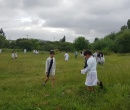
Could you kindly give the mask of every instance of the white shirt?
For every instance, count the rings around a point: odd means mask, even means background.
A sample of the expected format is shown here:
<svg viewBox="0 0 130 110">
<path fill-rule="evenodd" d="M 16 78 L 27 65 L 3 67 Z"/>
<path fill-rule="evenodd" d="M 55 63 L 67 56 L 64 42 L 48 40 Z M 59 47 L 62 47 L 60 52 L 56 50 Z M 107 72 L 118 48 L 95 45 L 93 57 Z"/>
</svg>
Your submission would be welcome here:
<svg viewBox="0 0 130 110">
<path fill-rule="evenodd" d="M 81 70 L 81 74 L 84 74 L 88 72 L 96 71 L 96 67 L 97 65 L 96 60 L 92 55 L 89 59 L 88 57 L 87 64 L 88 65 L 85 69 Z"/>
<path fill-rule="evenodd" d="M 45 72 L 48 72 L 48 69 L 50 65 L 51 60 L 53 59 L 53 62 L 52 67 L 50 71 L 50 73 L 55 73 L 56 67 L 56 61 L 54 57 L 53 58 L 49 57 L 48 59 L 47 57 L 46 63 Z"/>
</svg>

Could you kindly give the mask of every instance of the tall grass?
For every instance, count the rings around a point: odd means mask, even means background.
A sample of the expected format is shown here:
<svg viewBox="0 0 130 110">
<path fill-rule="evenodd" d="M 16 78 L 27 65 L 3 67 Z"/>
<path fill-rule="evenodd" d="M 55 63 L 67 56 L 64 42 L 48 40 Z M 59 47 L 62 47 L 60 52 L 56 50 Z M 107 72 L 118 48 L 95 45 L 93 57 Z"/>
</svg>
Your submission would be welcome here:
<svg viewBox="0 0 130 110">
<path fill-rule="evenodd" d="M 45 61 L 48 56 L 48 53 L 41 54 L 37 55 L 30 53 L 25 54 L 21 53 L 18 53 L 18 59 L 12 60 L 11 57 L 11 53 L 2 53 L 0 56 L 0 110 L 129 110 L 130 106 L 130 55 L 114 55 L 106 56 L 106 61 L 104 66 L 100 65 L 97 66 L 98 72 L 98 78 L 103 81 L 105 87 L 102 91 L 96 86 L 96 93 L 89 93 L 86 88 L 84 84 L 86 75 L 80 75 L 80 70 L 83 66 L 84 59 L 79 56 L 78 55 L 78 59 L 74 59 L 74 54 L 70 53 L 70 58 L 68 62 L 64 62 L 64 52 L 56 55 L 57 68 L 55 78 L 55 86 L 53 89 L 51 86 L 51 81 L 49 81 L 45 87 L 42 86 L 42 82 L 45 78 Z"/>
</svg>

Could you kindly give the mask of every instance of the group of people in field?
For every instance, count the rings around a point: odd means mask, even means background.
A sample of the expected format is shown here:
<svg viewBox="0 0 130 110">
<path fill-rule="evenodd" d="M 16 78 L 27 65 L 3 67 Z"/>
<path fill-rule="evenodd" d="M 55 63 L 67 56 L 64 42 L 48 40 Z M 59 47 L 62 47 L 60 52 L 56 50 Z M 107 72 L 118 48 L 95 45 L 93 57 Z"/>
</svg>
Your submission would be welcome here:
<svg viewBox="0 0 130 110">
<path fill-rule="evenodd" d="M 33 50 L 34 55 L 35 54 L 39 54 L 39 51 L 37 50 Z"/>
<path fill-rule="evenodd" d="M 105 62 L 105 58 L 103 52 L 98 52 L 97 50 L 93 55 L 93 57 L 95 57 L 98 64 L 104 64 Z"/>
<path fill-rule="evenodd" d="M 97 77 L 97 70 L 96 70 L 98 58 L 99 58 L 98 55 L 100 56 L 100 60 L 103 55 L 104 57 L 103 53 L 97 53 L 91 54 L 93 53 L 89 50 L 87 50 L 82 53 L 85 58 L 85 64 L 83 69 L 81 69 L 81 74 L 87 74 L 85 82 L 85 84 L 87 87 L 89 91 L 94 91 L 94 86 L 95 86 L 99 85 L 101 89 L 103 88 L 103 84 L 101 80 L 100 82 Z M 50 56 L 47 58 L 45 68 L 46 79 L 45 80 L 43 83 L 43 86 L 45 86 L 51 75 L 52 83 L 52 88 L 54 85 L 54 79 L 56 67 L 56 61 L 55 56 L 54 58 L 55 53 L 52 49 L 50 52 Z M 69 54 L 66 52 L 64 56 L 65 57 L 65 61 L 68 61 L 69 57 Z M 76 59 L 78 54 L 78 53 L 76 51 L 75 56 Z"/>
<path fill-rule="evenodd" d="M 18 55 L 17 52 L 13 51 L 12 50 L 11 58 L 13 59 L 17 59 Z M 37 50 L 33 50 L 34 55 L 35 54 L 39 54 L 39 51 Z M 25 49 L 23 51 L 25 55 L 27 52 L 27 50 Z M 2 53 L 2 50 L 0 48 L 0 53 Z"/>
<path fill-rule="evenodd" d="M 11 55 L 12 60 L 13 59 L 17 59 L 18 55 L 17 56 L 17 52 L 13 51 Z"/>
<path fill-rule="evenodd" d="M 97 64 L 104 64 L 105 60 L 103 52 L 100 52 L 96 51 L 93 55 L 92 52 L 89 50 L 84 50 L 86 51 L 82 51 L 81 56 L 84 56 L 85 60 L 84 66 L 80 73 L 83 74 L 87 74 L 85 82 L 85 84 L 87 87 L 89 91 L 94 91 L 94 86 L 95 86 L 99 85 L 101 89 L 103 88 L 103 84 L 101 80 L 100 82 L 97 77 L 97 68 L 96 70 Z M 43 81 L 43 86 L 45 86 L 48 81 L 51 75 L 52 83 L 52 87 L 54 87 L 54 79 L 56 68 L 56 60 L 54 56 L 55 56 L 55 53 L 52 49 L 50 52 L 50 56 L 46 59 L 45 68 L 46 78 L 44 82 Z M 17 59 L 17 52 L 13 51 L 11 55 L 12 59 Z M 69 59 L 69 54 L 66 52 L 64 55 L 65 61 L 68 61 Z M 73 53 L 75 54 L 75 59 L 77 59 L 78 53 L 78 52 Z M 24 49 L 24 53 L 28 52 L 26 51 L 28 50 Z M 0 52 L 2 52 L 1 50 Z"/>
</svg>

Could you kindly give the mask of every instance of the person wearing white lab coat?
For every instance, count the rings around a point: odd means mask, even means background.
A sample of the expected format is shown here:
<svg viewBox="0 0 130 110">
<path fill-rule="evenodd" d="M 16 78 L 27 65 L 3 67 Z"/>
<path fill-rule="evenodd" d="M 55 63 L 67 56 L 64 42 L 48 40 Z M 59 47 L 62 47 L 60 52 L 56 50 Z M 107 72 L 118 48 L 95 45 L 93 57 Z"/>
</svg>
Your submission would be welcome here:
<svg viewBox="0 0 130 110">
<path fill-rule="evenodd" d="M 69 57 L 69 54 L 66 52 L 64 56 L 65 57 L 65 61 L 68 61 Z"/>
<path fill-rule="evenodd" d="M 54 79 L 56 67 L 56 61 L 54 57 L 54 53 L 55 55 L 54 51 L 50 51 L 50 57 L 47 58 L 45 68 L 46 79 L 44 83 L 43 82 L 43 86 L 46 84 L 49 79 L 50 75 L 52 78 L 52 88 L 54 85 Z"/>
<path fill-rule="evenodd" d="M 2 53 L 2 49 L 0 49 L 0 53 Z"/>
<path fill-rule="evenodd" d="M 97 72 L 96 67 L 97 65 L 96 60 L 92 55 L 91 51 L 88 50 L 84 52 L 84 54 L 85 58 L 89 59 L 87 61 L 87 67 L 86 68 L 81 70 L 81 74 L 86 74 L 87 72 L 87 76 L 86 79 L 85 84 L 88 88 L 89 91 L 94 91 L 94 90 L 93 86 L 96 86 L 98 83 L 102 89 L 103 87 L 102 81 L 98 81 L 97 76 Z"/>
<path fill-rule="evenodd" d="M 28 50 L 24 49 L 24 53 L 28 52 L 26 51 Z"/>
<path fill-rule="evenodd" d="M 11 57 L 13 60 L 15 58 L 15 54 L 16 53 L 12 52 Z"/>
</svg>

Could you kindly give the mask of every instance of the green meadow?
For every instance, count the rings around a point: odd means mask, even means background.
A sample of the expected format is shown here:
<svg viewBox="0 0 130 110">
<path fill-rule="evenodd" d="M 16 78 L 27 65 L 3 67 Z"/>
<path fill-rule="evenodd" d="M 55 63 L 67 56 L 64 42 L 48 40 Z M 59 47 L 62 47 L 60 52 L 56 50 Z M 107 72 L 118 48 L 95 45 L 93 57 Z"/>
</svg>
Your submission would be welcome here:
<svg viewBox="0 0 130 110">
<path fill-rule="evenodd" d="M 64 53 L 60 53 L 55 55 L 57 67 L 55 78 L 55 86 L 53 89 L 51 86 L 51 79 L 44 88 L 41 83 L 45 80 L 45 61 L 49 54 L 45 52 L 38 55 L 34 55 L 33 53 L 29 53 L 25 54 L 21 52 L 18 53 L 18 59 L 12 60 L 11 57 L 11 53 L 8 52 L 0 54 L 0 110 L 130 110 L 130 54 L 114 54 L 105 56 L 106 61 L 104 66 L 99 64 L 97 68 L 98 72 L 98 79 L 103 81 L 104 85 L 104 89 L 102 91 L 99 87 L 95 87 L 96 92 L 92 93 L 88 92 L 86 87 L 84 84 L 87 75 L 81 75 L 80 72 L 84 65 L 84 59 L 79 55 L 77 59 L 74 58 L 74 54 L 70 52 L 70 58 L 68 62 L 64 62 Z"/>
</svg>

